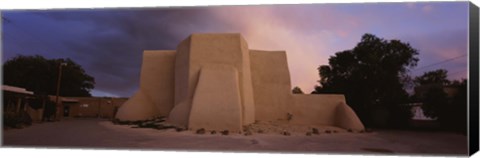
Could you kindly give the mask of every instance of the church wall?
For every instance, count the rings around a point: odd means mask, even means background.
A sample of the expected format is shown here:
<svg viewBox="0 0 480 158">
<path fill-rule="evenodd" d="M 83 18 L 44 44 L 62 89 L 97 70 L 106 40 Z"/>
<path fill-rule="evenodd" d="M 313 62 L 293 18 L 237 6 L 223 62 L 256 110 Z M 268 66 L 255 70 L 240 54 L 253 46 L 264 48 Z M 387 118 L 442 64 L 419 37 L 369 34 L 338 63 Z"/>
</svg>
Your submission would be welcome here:
<svg viewBox="0 0 480 158">
<path fill-rule="evenodd" d="M 293 105 L 293 102 L 291 92 L 290 76 L 288 68 L 287 59 L 285 51 L 272 51 L 250 50 L 250 56 L 252 80 L 255 105 L 255 116 L 256 120 L 264 121 L 283 120 L 287 119 L 288 107 Z"/>
</svg>

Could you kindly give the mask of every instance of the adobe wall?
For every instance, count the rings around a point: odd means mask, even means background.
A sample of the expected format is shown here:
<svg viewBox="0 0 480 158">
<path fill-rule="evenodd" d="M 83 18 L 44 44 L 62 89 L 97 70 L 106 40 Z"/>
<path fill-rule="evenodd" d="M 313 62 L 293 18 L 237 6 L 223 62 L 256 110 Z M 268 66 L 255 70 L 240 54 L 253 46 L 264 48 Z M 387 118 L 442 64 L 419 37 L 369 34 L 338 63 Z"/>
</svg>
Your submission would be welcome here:
<svg viewBox="0 0 480 158">
<path fill-rule="evenodd" d="M 140 88 L 118 111 L 116 117 L 121 120 L 145 120 L 158 115 L 167 116 L 172 108 L 174 101 L 174 75 L 175 51 L 169 50 L 166 51 L 162 50 L 156 51 L 144 51 L 141 71 L 140 80 Z"/>
<path fill-rule="evenodd" d="M 253 123 L 254 119 L 254 114 L 253 95 L 251 92 L 251 81 L 247 78 L 250 78 L 249 59 L 248 49 L 244 40 L 239 34 L 193 34 L 180 44 L 177 49 L 177 55 L 175 69 L 175 106 L 170 114 L 169 121 L 170 123 L 182 126 L 188 126 L 188 122 L 192 101 L 199 77 L 199 74 L 201 67 L 207 64 L 222 64 L 234 66 L 238 72 L 241 101 L 243 112 L 242 116 L 243 124 Z"/>
<path fill-rule="evenodd" d="M 40 108 L 38 109 L 34 109 L 29 106 L 26 107 L 26 112 L 28 113 L 32 120 L 32 122 L 40 122 L 42 121 L 43 113 L 44 109 Z"/>
<path fill-rule="evenodd" d="M 289 110 L 288 107 L 294 104 L 292 99 L 290 77 L 287 60 L 286 53 L 285 51 L 270 51 L 250 50 L 250 57 L 252 78 L 255 106 L 255 116 L 256 120 L 266 121 L 282 119 L 282 120 L 287 118 L 287 114 Z"/>
<path fill-rule="evenodd" d="M 199 79 L 192 104 L 189 121 L 189 128 L 194 130 L 202 128 L 209 130 L 215 130 L 219 131 L 224 130 L 234 131 L 238 132 L 242 131 L 242 107 L 241 102 L 238 72 L 232 65 L 212 64 L 210 65 L 206 65 L 201 68 Z"/>
<path fill-rule="evenodd" d="M 299 124 L 310 125 L 308 124 L 323 125 L 335 125 L 335 116 L 336 106 L 345 101 L 344 95 L 326 94 L 292 94 L 294 101 L 294 103 L 291 109 L 293 116 L 292 123 Z"/>
<path fill-rule="evenodd" d="M 101 98 L 85 98 L 81 97 L 83 98 L 74 98 L 79 101 L 76 103 L 67 103 L 63 105 L 65 106 L 69 106 L 69 117 L 97 117 L 100 112 L 102 106 L 101 103 Z M 89 106 L 87 107 L 83 107 L 81 106 L 85 104 Z"/>
<path fill-rule="evenodd" d="M 365 128 L 355 113 L 346 103 L 344 95 L 332 94 L 292 94 L 294 101 L 294 103 L 291 109 L 293 116 L 291 123 L 295 124 L 310 125 L 328 125 L 340 127 L 345 129 L 362 130 Z"/>
<path fill-rule="evenodd" d="M 147 51 L 144 51 L 143 63 L 142 65 L 140 83 L 140 89 L 145 93 L 147 98 L 149 98 L 156 108 L 161 116 L 167 116 L 173 107 L 174 103 L 174 79 L 175 56 L 176 52 L 172 50 L 151 50 Z"/>
<path fill-rule="evenodd" d="M 330 125 L 353 129 L 364 129 L 363 125 L 353 111 L 346 103 L 343 95 L 324 94 L 320 95 L 299 95 L 291 94 L 290 75 L 285 51 L 271 51 L 249 50 L 247 43 L 240 34 L 193 34 L 178 45 L 176 51 L 144 51 L 139 90 L 118 110 L 116 118 L 123 120 L 143 120 L 160 115 L 164 116 L 168 115 L 167 122 L 174 125 L 186 127 L 191 129 L 202 128 L 217 130 L 241 130 L 243 125 L 251 124 L 256 120 L 265 121 L 286 120 L 289 113 L 293 115 L 292 124 L 315 125 Z"/>
<path fill-rule="evenodd" d="M 74 103 L 65 103 L 64 106 L 69 106 L 69 117 L 92 117 L 113 118 L 115 115 L 115 109 L 121 106 L 127 101 L 127 99 L 121 98 L 111 98 L 91 97 L 68 97 L 70 98 L 78 100 L 78 102 Z M 88 107 L 82 107 L 83 103 L 88 105 Z"/>
</svg>

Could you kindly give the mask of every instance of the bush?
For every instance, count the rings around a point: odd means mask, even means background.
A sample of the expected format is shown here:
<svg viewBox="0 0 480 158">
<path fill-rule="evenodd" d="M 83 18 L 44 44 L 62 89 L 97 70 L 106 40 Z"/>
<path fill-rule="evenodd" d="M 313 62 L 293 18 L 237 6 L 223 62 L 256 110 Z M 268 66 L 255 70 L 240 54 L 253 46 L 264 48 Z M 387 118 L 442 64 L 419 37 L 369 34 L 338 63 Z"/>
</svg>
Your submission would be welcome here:
<svg viewBox="0 0 480 158">
<path fill-rule="evenodd" d="M 16 128 L 22 128 L 23 126 L 30 125 L 32 124 L 32 120 L 28 113 L 22 111 L 18 113 L 12 112 L 4 112 L 4 125 L 5 127 Z"/>
</svg>

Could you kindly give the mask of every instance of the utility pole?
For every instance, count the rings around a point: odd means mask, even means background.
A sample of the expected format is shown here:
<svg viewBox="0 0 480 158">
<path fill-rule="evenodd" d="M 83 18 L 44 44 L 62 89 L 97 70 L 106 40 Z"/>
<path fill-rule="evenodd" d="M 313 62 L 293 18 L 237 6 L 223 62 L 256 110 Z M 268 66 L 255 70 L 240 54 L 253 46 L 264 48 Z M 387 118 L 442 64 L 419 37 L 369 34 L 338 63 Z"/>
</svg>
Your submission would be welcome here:
<svg viewBox="0 0 480 158">
<path fill-rule="evenodd" d="M 63 109 L 59 109 L 60 105 L 59 104 L 59 94 L 61 81 L 62 71 L 62 66 L 66 66 L 68 64 L 64 62 L 63 62 L 59 64 L 59 73 L 57 81 L 56 98 L 56 114 L 53 116 L 56 117 L 61 114 L 60 110 L 64 110 Z M 62 117 L 60 116 L 58 116 L 58 120 L 59 119 Z M 57 118 L 55 118 L 55 119 L 56 120 Z"/>
</svg>

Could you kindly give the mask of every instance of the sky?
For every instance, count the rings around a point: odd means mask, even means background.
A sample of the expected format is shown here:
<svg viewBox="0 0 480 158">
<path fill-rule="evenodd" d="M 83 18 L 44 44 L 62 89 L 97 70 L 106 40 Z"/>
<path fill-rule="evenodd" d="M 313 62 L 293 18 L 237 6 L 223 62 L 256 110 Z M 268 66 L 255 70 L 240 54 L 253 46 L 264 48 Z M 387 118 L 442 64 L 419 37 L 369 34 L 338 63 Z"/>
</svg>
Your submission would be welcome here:
<svg viewBox="0 0 480 158">
<path fill-rule="evenodd" d="M 18 55 L 41 55 L 47 58 L 70 58 L 83 67 L 87 73 L 95 78 L 96 84 L 91 93 L 96 96 L 130 97 L 138 88 L 143 50 L 174 50 L 179 43 L 193 33 L 241 33 L 246 40 L 250 49 L 269 50 L 285 50 L 293 87 L 298 86 L 305 92 L 311 92 L 320 79 L 317 68 L 321 65 L 327 65 L 329 57 L 340 51 L 352 49 L 360 41 L 362 34 L 369 33 L 388 40 L 398 39 L 409 44 L 420 52 L 418 66 L 412 70 L 409 75 L 418 76 L 425 72 L 442 68 L 448 70 L 449 79 L 467 78 L 468 2 L 410 2 L 408 3 L 371 3 L 331 4 L 263 5 L 239 6 L 181 7 L 146 8 L 126 9 L 85 9 L 2 11 L 1 31 L 2 35 L 2 63 Z"/>
</svg>

